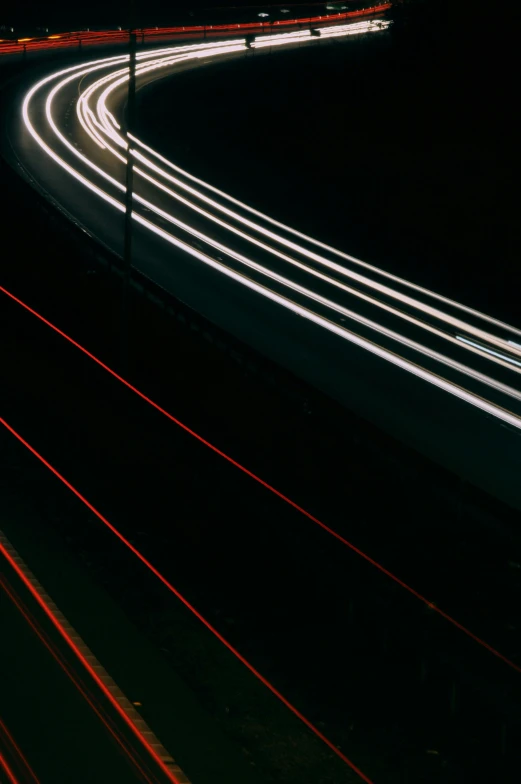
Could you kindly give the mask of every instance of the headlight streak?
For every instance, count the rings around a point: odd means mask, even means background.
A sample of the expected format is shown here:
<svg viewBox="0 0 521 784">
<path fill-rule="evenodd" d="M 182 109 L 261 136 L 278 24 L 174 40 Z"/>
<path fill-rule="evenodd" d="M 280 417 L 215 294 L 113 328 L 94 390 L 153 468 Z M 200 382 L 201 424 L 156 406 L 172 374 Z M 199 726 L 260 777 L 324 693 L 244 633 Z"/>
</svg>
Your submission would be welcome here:
<svg viewBox="0 0 521 784">
<path fill-rule="evenodd" d="M 177 172 L 187 179 L 198 184 L 207 190 L 248 212 L 283 230 L 331 253 L 401 285 L 450 306 L 455 307 L 468 314 L 481 319 L 499 328 L 504 329 L 521 336 L 521 331 L 500 321 L 478 311 L 383 270 L 300 232 L 251 207 L 214 186 L 201 180 L 167 159 L 131 134 L 128 137 L 137 145 L 159 160 L 169 168 Z M 507 343 L 516 346 L 521 350 L 521 345 L 508 340 Z"/>
<path fill-rule="evenodd" d="M 380 325 L 373 321 L 363 317 L 316 293 L 258 264 L 205 235 L 136 194 L 134 198 L 145 207 L 174 225 L 252 269 L 321 304 L 365 326 L 378 331 L 383 335 L 467 375 L 505 394 L 521 400 L 521 393 L 514 389 L 447 357 Z M 52 118 L 52 100 L 61 87 L 69 81 L 70 77 L 53 87 L 47 101 L 46 108 L 51 126 L 60 140 L 77 156 L 94 168 L 98 169 L 66 140 L 56 127 Z M 316 276 L 331 282 L 326 276 L 290 258 L 283 256 L 289 263 L 311 272 Z M 201 213 L 207 218 L 212 219 L 231 230 L 235 229 L 196 207 L 180 197 L 181 201 Z M 171 196 L 178 197 L 136 166 L 135 172 L 168 192 Z M 99 170 L 109 180 L 123 192 L 125 187 L 113 178 Z M 109 146 L 112 153 L 125 164 L 127 160 L 115 150 Z M 455 339 L 431 327 L 430 330 L 455 342 Z M 334 280 L 335 285 L 343 289 L 359 294 L 355 291 Z M 94 85 L 108 81 L 106 76 Z M 125 81 L 127 76 L 118 78 L 118 83 Z M 272 250 L 258 241 L 259 245 L 268 250 Z M 105 105 L 98 99 L 98 108 Z M 406 318 L 415 323 L 414 319 L 405 314 Z M 240 235 L 246 237 L 242 232 L 235 230 Z M 86 92 L 92 90 L 92 85 Z M 125 141 L 120 138 L 120 144 Z M 375 302 L 366 296 L 367 300 Z M 394 311 L 387 306 L 387 310 Z M 77 78 L 75 73 L 72 78 Z M 108 112 L 105 108 L 103 113 Z"/>
<path fill-rule="evenodd" d="M 363 325 L 376 330 L 388 337 L 426 355 L 487 385 L 505 394 L 521 400 L 521 393 L 508 385 L 502 384 L 439 353 L 428 349 L 424 346 L 355 313 L 285 278 L 252 261 L 204 235 L 138 195 L 134 193 L 134 198 L 148 209 L 179 228 L 242 263 L 302 294 Z M 283 259 L 290 264 L 347 292 L 353 294 L 394 314 L 396 310 L 309 267 L 267 246 L 263 243 L 245 234 L 231 225 L 225 223 L 167 188 L 136 166 L 135 172 L 171 196 L 205 217 L 234 233 Z M 400 311 L 402 318 L 456 344 L 456 338 L 416 319 Z M 113 126 L 117 124 L 111 113 L 105 108 L 106 89 L 98 101 L 97 110 L 104 116 L 110 114 Z M 109 146 L 108 148 L 122 163 L 126 164 L 126 158 Z M 62 141 L 79 157 L 84 157 L 58 133 Z M 106 78 L 94 83 L 84 94 L 90 93 L 96 86 L 106 82 Z M 111 132 L 111 137 L 122 147 L 125 143 L 123 137 L 115 137 Z M 480 345 L 470 344 L 475 353 L 481 354 Z M 125 186 L 110 178 L 113 183 L 123 191 Z M 127 80 L 125 76 L 117 80 L 118 85 Z M 97 123 L 107 133 L 107 127 Z M 91 112 L 87 105 L 84 110 Z M 143 157 L 137 153 L 137 158 Z"/>
<path fill-rule="evenodd" d="M 456 339 L 484 352 L 489 353 L 506 361 L 518 367 L 521 367 L 521 362 L 498 352 L 496 352 L 486 347 L 480 345 L 463 337 L 458 335 Z M 508 343 L 512 343 L 509 340 Z"/>
<path fill-rule="evenodd" d="M 136 151 L 132 152 L 142 162 L 158 174 L 220 212 L 271 239 L 342 275 L 379 292 L 417 310 L 427 313 L 432 317 L 443 321 L 459 332 L 465 331 L 484 341 L 501 348 L 505 345 L 505 341 L 460 319 L 451 316 L 425 303 L 410 297 L 328 260 L 270 231 L 255 223 L 244 218 L 169 174 Z M 521 335 L 518 331 L 508 325 L 489 318 L 485 315 L 464 307 L 447 299 L 441 298 L 446 303 L 457 307 L 495 325 Z M 127 79 L 123 78 L 108 86 L 98 101 L 97 109 L 98 115 L 103 118 L 107 96 Z M 394 277 L 399 282 L 408 285 L 431 296 L 439 296 Z M 107 128 L 107 133 L 116 141 L 116 136 L 112 128 Z M 118 145 L 126 148 L 126 141 L 120 135 Z M 353 257 L 345 257 L 357 262 Z M 304 239 L 308 239 L 305 235 L 301 235 Z M 132 141 L 139 141 L 132 137 Z"/>
<path fill-rule="evenodd" d="M 376 290 L 402 301 L 406 305 L 428 312 L 432 316 L 449 322 L 454 329 L 466 330 L 482 340 L 490 342 L 500 348 L 504 346 L 504 341 L 482 330 L 477 329 L 460 320 L 449 317 L 438 310 L 393 291 L 387 287 L 376 284 Z M 276 241 L 281 242 L 281 238 L 274 234 L 267 232 L 261 227 L 251 222 L 244 221 L 240 216 L 224 208 L 213 200 L 209 199 L 170 175 L 149 161 L 137 151 L 131 151 L 139 160 L 160 175 L 197 197 L 207 202 L 214 208 L 226 213 L 231 217 L 268 236 Z M 106 88 L 98 100 L 97 111 L 102 120 L 107 112 L 106 101 L 110 93 L 126 80 L 123 76 L 114 82 Z M 499 352 L 488 352 L 483 350 L 479 344 L 474 344 L 473 348 L 477 353 L 481 353 L 497 359 L 503 366 L 513 368 L 509 358 Z M 341 274 L 346 275 L 345 268 L 331 263 L 321 257 L 311 254 L 311 258 L 333 269 Z M 122 136 L 115 134 L 109 123 L 105 123 L 106 131 L 120 147 L 126 147 L 126 142 Z M 352 273 L 346 273 L 357 282 L 371 286 L 372 282 L 366 278 Z M 263 248 L 291 263 L 294 261 L 288 257 L 283 256 L 272 248 L 262 245 Z M 455 342 L 454 336 L 438 330 L 437 335 Z M 422 326 L 434 333 L 434 328 L 419 320 L 413 321 L 418 326 Z M 309 257 L 309 253 L 303 248 L 290 244 L 293 249 Z M 404 316 L 403 311 L 393 310 L 394 314 L 411 321 L 410 317 Z M 392 311 L 377 300 L 371 300 L 375 304 L 391 312 Z M 241 233 L 242 238 L 259 245 L 254 239 Z M 171 191 L 164 191 L 179 200 L 179 196 Z M 196 210 L 195 205 L 185 201 L 184 203 Z M 220 224 L 230 230 L 235 231 L 230 225 Z M 162 67 L 155 60 L 152 67 Z M 215 220 L 213 216 L 204 213 L 210 220 Z M 155 180 L 150 181 L 160 187 Z M 357 293 L 352 288 L 350 293 Z M 505 329 L 508 325 L 502 325 Z M 96 88 L 95 83 L 92 88 Z"/>
<path fill-rule="evenodd" d="M 203 253 L 134 212 L 134 219 L 153 233 L 228 277 L 302 317 L 357 345 L 517 428 L 521 428 L 521 419 L 513 413 L 406 359 L 364 337 L 360 336 L 257 282 Z M 402 344 L 517 399 L 521 399 L 521 394 L 516 390 L 376 323 L 257 263 L 189 226 L 135 193 L 135 200 L 160 217 L 258 273 L 337 313 L 341 314 Z M 49 147 L 37 133 L 29 118 L 29 104 L 36 91 L 54 79 L 66 74 L 66 78 L 53 87 L 46 101 L 46 116 L 52 131 L 67 149 L 122 193 L 126 188 L 68 142 L 58 129 L 52 117 L 52 100 L 60 88 L 74 79 L 97 70 L 128 62 L 128 54 L 65 69 L 42 80 L 32 87 L 24 99 L 23 108 L 24 123 L 37 143 L 54 161 L 94 193 L 122 213 L 124 205 L 84 176 Z M 111 146 L 109 139 L 121 149 L 128 145 L 119 132 L 121 126 L 106 106 L 107 98 L 113 90 L 128 79 L 128 69 L 124 68 L 109 74 L 94 82 L 79 96 L 77 114 L 83 128 L 101 149 L 109 151 L 123 163 L 127 160 Z M 212 207 L 269 238 L 364 284 L 398 298 L 415 307 L 425 309 L 425 305 L 342 267 L 244 218 L 182 182 L 154 164 L 136 150 L 130 151 L 142 163 Z M 395 309 L 281 253 L 190 203 L 153 178 L 139 167 L 135 167 L 136 173 L 164 192 L 183 201 L 193 209 L 267 251 L 310 274 L 363 299 L 453 342 L 460 340 Z M 138 74 L 188 59 L 245 50 L 244 40 L 226 43 L 174 47 L 139 54 Z M 329 248 L 265 216 L 183 171 L 131 136 L 132 141 L 184 176 L 269 222 L 319 247 Z M 504 346 L 505 342 L 431 307 L 438 318 L 463 326 L 463 330 Z M 424 290 L 332 249 L 335 253 L 419 291 Z M 89 100 L 102 85 L 106 85 L 96 104 L 97 117 L 89 105 Z M 482 355 L 483 347 L 470 341 L 464 341 L 466 349 Z M 505 363 L 498 352 L 488 352 L 488 358 Z M 464 308 L 431 292 L 425 292 L 430 296 Z M 502 324 L 469 309 L 487 321 Z M 292 33 L 291 43 L 302 39 Z M 286 35 L 281 37 L 286 44 L 290 43 Z M 503 324 L 512 334 L 518 332 Z"/>
<path fill-rule="evenodd" d="M 376 291 L 416 310 L 426 313 L 435 318 L 449 324 L 456 330 L 469 332 L 480 339 L 494 344 L 501 348 L 504 342 L 492 335 L 461 320 L 444 313 L 438 309 L 370 279 L 365 276 L 350 270 L 317 254 L 309 251 L 303 247 L 274 233 L 247 219 L 243 218 L 235 212 L 225 207 L 165 172 L 135 150 L 133 155 L 155 172 L 213 208 L 273 241 L 286 247 L 331 270 L 360 284 Z"/>
<path fill-rule="evenodd" d="M 345 293 L 353 295 L 381 309 L 449 342 L 456 343 L 457 339 L 453 335 L 438 328 L 388 304 L 369 295 L 358 289 L 353 288 L 287 255 L 264 243 L 256 238 L 246 234 L 231 224 L 225 222 L 194 204 L 156 180 L 136 166 L 134 171 L 165 193 L 204 217 L 254 245 L 312 276 L 321 280 Z M 508 357 L 498 352 L 484 352 L 490 354 L 503 366 L 512 369 Z M 484 349 L 479 344 L 469 343 L 468 347 L 475 353 L 483 356 Z M 130 152 L 139 160 L 146 163 L 146 159 L 134 150 Z M 114 152 L 121 161 L 126 159 Z"/>
<path fill-rule="evenodd" d="M 455 361 L 437 352 L 427 349 L 419 343 L 406 338 L 391 330 L 382 327 L 375 322 L 362 317 L 330 300 L 316 295 L 308 289 L 297 285 L 288 279 L 269 271 L 241 255 L 195 231 L 190 226 L 174 219 L 169 214 L 157 209 L 154 205 L 136 194 L 136 199 L 150 210 L 222 252 L 291 289 L 367 327 L 377 330 L 383 335 L 467 375 L 505 394 L 521 400 L 521 395 L 510 386 L 502 384 Z M 52 119 L 52 101 L 57 91 L 71 79 L 71 76 L 56 85 L 49 95 L 46 108 L 51 125 L 56 134 L 71 151 L 91 166 L 91 162 L 79 153 L 59 132 Z M 104 100 L 109 84 L 98 101 L 97 109 L 105 117 L 107 113 Z M 110 77 L 104 77 L 86 90 L 86 94 L 90 94 L 95 86 L 106 83 Z M 160 187 L 164 188 L 137 167 L 136 172 Z M 288 262 L 308 271 L 310 269 L 288 257 L 284 257 Z M 125 143 L 122 137 L 113 136 L 112 128 L 107 128 L 113 138 L 121 145 Z M 112 178 L 107 178 L 123 192 L 124 186 Z M 110 150 L 125 164 L 127 160 L 109 146 Z M 455 342 L 454 338 L 434 329 L 430 330 Z M 118 84 L 126 80 L 128 75 L 124 74 L 117 79 Z M 317 276 L 329 281 L 331 280 L 311 269 Z M 211 214 L 198 210 L 208 218 L 214 219 Z M 155 67 L 157 61 L 153 60 L 147 67 Z M 347 290 L 342 284 L 335 282 L 337 286 Z M 234 230 L 221 221 L 216 222 Z M 405 316 L 412 322 L 419 323 L 410 317 Z M 174 193 L 166 189 L 170 195 L 177 197 Z M 183 200 L 187 204 L 196 210 L 195 206 Z M 263 243 L 256 243 L 269 250 Z M 122 72 L 116 72 L 116 78 Z M 72 78 L 77 78 L 75 73 Z M 393 311 L 387 306 L 387 310 Z M 354 294 L 358 293 L 351 289 Z"/>
<path fill-rule="evenodd" d="M 378 32 L 387 29 L 391 22 L 382 22 L 379 26 L 374 23 L 367 23 L 359 30 L 347 30 L 347 28 L 343 30 L 331 29 L 326 29 L 324 32 L 320 31 L 320 37 L 325 39 L 337 36 L 358 34 L 368 32 Z"/>
<path fill-rule="evenodd" d="M 300 32 L 281 35 L 267 36 L 261 40 L 258 38 L 251 44 L 252 48 L 257 49 L 293 43 L 302 40 L 311 38 L 311 34 L 309 30 Z"/>
</svg>

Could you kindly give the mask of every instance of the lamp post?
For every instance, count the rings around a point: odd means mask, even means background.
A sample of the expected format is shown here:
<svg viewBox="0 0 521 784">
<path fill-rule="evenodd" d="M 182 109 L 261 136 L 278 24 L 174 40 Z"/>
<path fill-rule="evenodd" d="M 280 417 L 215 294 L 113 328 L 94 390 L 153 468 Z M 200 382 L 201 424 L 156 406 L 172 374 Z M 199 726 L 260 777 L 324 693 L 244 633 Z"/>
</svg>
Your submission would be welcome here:
<svg viewBox="0 0 521 784">
<path fill-rule="evenodd" d="M 129 348 L 129 320 L 130 290 L 132 259 L 132 219 L 133 197 L 133 157 L 131 153 L 131 145 L 130 134 L 134 131 L 135 123 L 135 87 L 136 53 L 135 10 L 135 0 L 129 0 L 129 72 L 128 91 L 125 124 L 125 132 L 127 143 L 126 181 L 125 204 L 122 295 L 121 312 L 120 355 L 121 372 L 125 374 L 128 370 Z"/>
</svg>

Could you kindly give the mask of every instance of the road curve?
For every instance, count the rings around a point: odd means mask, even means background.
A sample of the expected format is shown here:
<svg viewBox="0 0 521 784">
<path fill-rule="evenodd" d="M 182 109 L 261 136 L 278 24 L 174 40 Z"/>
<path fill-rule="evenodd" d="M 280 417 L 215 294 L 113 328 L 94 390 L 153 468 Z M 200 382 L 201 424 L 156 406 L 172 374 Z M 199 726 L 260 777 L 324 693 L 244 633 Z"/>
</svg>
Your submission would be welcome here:
<svg viewBox="0 0 521 784">
<path fill-rule="evenodd" d="M 517 469 L 521 428 L 521 332 L 513 327 L 390 274 L 292 229 L 190 174 L 132 135 L 129 148 L 134 161 L 134 263 L 141 271 L 216 322 L 356 410 L 511 503 L 519 504 L 508 473 Z M 45 191 L 91 233 L 121 255 L 122 248 L 127 140 L 123 131 L 128 72 L 128 54 L 93 60 L 54 72 L 33 84 L 24 96 L 20 119 L 14 118 L 8 133 L 16 156 Z M 252 57 L 281 48 L 322 45 L 325 39 L 380 32 L 388 22 L 368 20 L 353 24 L 320 29 L 316 36 L 308 30 L 257 37 L 249 48 L 244 38 L 142 51 L 137 56 L 137 89 L 158 78 L 232 58 Z M 491 476 L 488 466 L 491 448 L 503 457 Z"/>
</svg>

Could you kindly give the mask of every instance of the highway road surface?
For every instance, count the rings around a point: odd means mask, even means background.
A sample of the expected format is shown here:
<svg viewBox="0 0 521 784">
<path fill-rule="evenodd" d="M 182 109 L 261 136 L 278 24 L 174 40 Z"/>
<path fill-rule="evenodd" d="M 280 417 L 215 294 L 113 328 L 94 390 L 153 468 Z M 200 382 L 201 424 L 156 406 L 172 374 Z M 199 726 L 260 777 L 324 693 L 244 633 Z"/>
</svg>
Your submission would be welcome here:
<svg viewBox="0 0 521 784">
<path fill-rule="evenodd" d="M 215 323 L 420 451 L 517 508 L 521 508 L 521 488 L 515 478 L 521 470 L 521 330 L 390 274 L 279 223 L 274 216 L 263 215 L 225 193 L 225 183 L 206 184 L 133 135 L 129 136 L 134 172 L 133 263 L 136 268 Z M 129 55 L 116 55 L 87 61 L 32 79 L 14 102 L 5 130 L 11 146 L 6 154 L 21 164 L 26 176 L 79 225 L 121 256 L 123 252 L 127 140 L 124 130 Z M 388 21 L 364 20 L 353 24 L 256 37 L 250 45 L 241 37 L 227 41 L 164 47 L 137 53 L 137 90 L 158 78 L 169 77 L 187 68 L 204 68 L 222 60 L 247 58 L 294 47 L 326 45 L 328 37 L 337 41 L 363 34 L 381 34 Z M 252 180 L 258 162 L 246 161 Z M 179 119 L 190 110 L 179 107 Z"/>
</svg>

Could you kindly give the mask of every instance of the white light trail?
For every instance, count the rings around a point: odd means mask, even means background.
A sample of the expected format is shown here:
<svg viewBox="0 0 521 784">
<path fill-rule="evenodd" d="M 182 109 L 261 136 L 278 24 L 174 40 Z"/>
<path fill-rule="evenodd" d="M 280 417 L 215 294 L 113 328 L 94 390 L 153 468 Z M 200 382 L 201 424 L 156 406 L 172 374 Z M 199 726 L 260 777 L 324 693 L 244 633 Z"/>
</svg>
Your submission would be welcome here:
<svg viewBox="0 0 521 784">
<path fill-rule="evenodd" d="M 408 315 L 390 307 L 385 304 L 337 281 L 321 274 L 312 268 L 302 264 L 238 230 L 230 224 L 226 224 L 210 213 L 203 210 L 147 175 L 137 167 L 136 172 L 151 182 L 161 190 L 210 220 L 284 260 L 288 263 L 299 267 L 315 277 L 319 277 L 334 286 L 364 299 L 379 307 L 423 328 L 445 339 L 455 342 L 454 337 Z M 106 131 L 120 147 L 126 146 L 126 140 L 120 135 L 115 133 L 111 124 L 105 119 L 109 112 L 106 106 L 106 101 L 110 93 L 127 79 L 128 75 L 124 74 L 109 84 L 101 94 L 97 103 L 97 111 L 104 124 Z M 178 186 L 185 187 L 178 179 L 171 177 L 136 151 L 132 151 L 137 158 L 158 174 L 163 175 Z M 95 83 L 86 91 L 85 95 L 107 82 L 107 77 Z M 214 208 L 219 209 L 219 204 L 212 200 L 207 200 L 203 195 L 202 199 L 208 201 Z M 157 60 L 147 64 L 146 68 L 157 67 Z M 190 192 L 201 198 L 200 194 L 196 190 L 189 188 Z M 126 162 L 124 158 L 113 151 L 121 161 Z M 235 214 L 228 212 L 234 217 L 240 217 Z M 493 355 L 501 358 L 500 354 Z M 118 76 L 121 71 L 113 75 Z M 170 65 L 172 60 L 167 60 Z"/>
<path fill-rule="evenodd" d="M 490 354 L 516 366 L 521 368 L 521 362 L 510 357 L 502 353 L 494 351 L 489 348 L 476 343 L 468 339 L 461 336 L 457 336 L 458 340 L 467 344 L 483 352 Z"/>
<path fill-rule="evenodd" d="M 135 149 L 129 150 L 145 169 L 135 164 L 135 173 L 158 192 L 181 203 L 194 214 L 258 248 L 267 255 L 359 301 L 363 301 L 432 335 L 458 345 L 469 354 L 478 354 L 513 371 L 521 368 L 521 363 L 505 354 L 447 330 L 456 329 L 498 347 L 512 345 L 511 352 L 518 353 L 521 345 L 490 333 L 369 276 L 369 272 L 477 318 L 520 337 L 520 331 L 356 259 L 281 224 L 184 171 L 131 135 L 131 141 L 145 153 Z M 245 255 L 183 221 L 143 196 L 137 187 L 134 201 L 158 217 L 231 259 L 243 268 L 239 271 L 199 250 L 141 215 L 136 207 L 132 216 L 140 225 L 192 257 L 292 312 L 513 426 L 521 430 L 521 418 L 516 414 L 382 346 L 338 324 L 313 308 L 319 307 L 332 315 L 338 314 L 388 339 L 516 400 L 521 400 L 521 393 L 516 389 L 351 309 Z M 83 130 L 94 143 L 104 163 L 108 153 L 124 164 L 127 139 L 121 134 L 121 125 L 107 103 L 116 89 L 128 80 L 127 54 L 64 69 L 43 79 L 31 88 L 23 102 L 23 120 L 32 137 L 50 158 L 90 191 L 120 212 L 125 212 L 123 203 L 92 181 L 53 149 L 37 132 L 30 118 L 31 102 L 37 91 L 56 81 L 47 96 L 45 114 L 49 128 L 65 150 L 118 193 L 125 192 L 125 185 L 69 142 L 60 131 L 53 115 L 53 100 L 58 92 L 71 82 L 101 70 L 111 70 L 84 89 L 77 100 L 77 115 Z M 227 42 L 171 47 L 138 54 L 137 76 L 161 68 L 168 68 L 191 59 L 222 56 L 246 50 L 245 39 Z M 364 268 L 365 275 L 349 269 L 265 226 L 264 223 Z M 308 30 L 295 33 L 258 37 L 254 43 L 259 45 L 296 44 L 313 38 Z M 388 297 L 402 308 L 409 307 L 433 317 L 442 327 L 436 327 L 379 298 Z M 320 28 L 321 35 L 352 35 L 355 25 L 344 28 Z M 372 291 L 370 295 L 331 276 L 331 271 Z M 257 218 L 252 220 L 206 194 L 210 193 Z M 356 25 L 358 31 L 378 31 L 383 25 L 363 22 Z M 273 283 L 303 300 L 305 306 L 271 288 Z M 289 255 L 288 251 L 305 257 L 305 263 Z M 261 276 L 265 282 L 260 283 L 250 276 Z M 322 273 L 310 261 L 329 271 Z M 89 104 L 96 97 L 95 111 Z M 283 252 L 268 242 L 284 247 Z"/>
<path fill-rule="evenodd" d="M 308 250 L 304 247 L 273 232 L 250 220 L 244 218 L 234 211 L 225 207 L 218 202 L 173 176 L 135 150 L 133 154 L 144 164 L 168 181 L 209 205 L 212 209 L 219 211 L 265 237 L 294 251 L 361 285 L 371 288 L 379 293 L 394 299 L 401 305 L 412 307 L 421 312 L 443 322 L 455 331 L 468 331 L 477 338 L 501 347 L 504 341 L 496 336 L 491 334 L 425 303 L 369 278 L 365 275 L 359 274 Z M 105 105 L 108 97 L 125 79 L 119 79 L 107 87 L 98 101 L 97 110 L 101 118 L 106 111 Z M 113 129 L 106 124 L 108 133 L 116 140 Z M 119 135 L 118 146 L 126 146 L 125 140 Z M 475 315 L 482 316 L 486 322 L 489 319 L 474 311 Z M 395 310 L 396 315 L 400 312 Z M 507 328 L 507 325 L 500 325 Z"/>
</svg>

